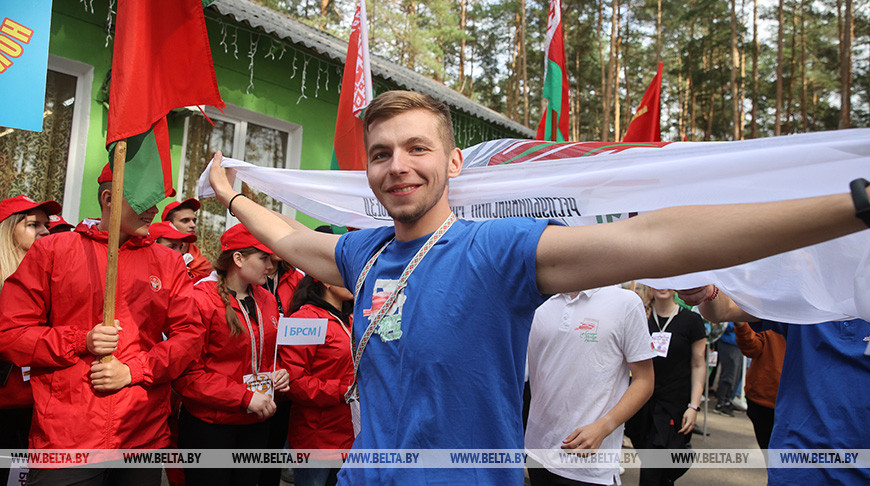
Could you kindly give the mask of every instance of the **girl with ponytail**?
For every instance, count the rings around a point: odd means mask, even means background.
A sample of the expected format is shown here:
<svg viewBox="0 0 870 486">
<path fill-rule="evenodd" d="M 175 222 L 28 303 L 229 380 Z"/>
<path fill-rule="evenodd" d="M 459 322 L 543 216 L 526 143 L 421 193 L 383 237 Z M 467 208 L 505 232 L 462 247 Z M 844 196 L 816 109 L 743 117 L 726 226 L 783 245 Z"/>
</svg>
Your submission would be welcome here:
<svg viewBox="0 0 870 486">
<path fill-rule="evenodd" d="M 183 406 L 179 421 L 179 447 L 185 449 L 266 449 L 271 418 L 275 411 L 274 393 L 287 391 L 289 376 L 285 369 L 275 369 L 273 359 L 276 342 L 279 313 L 276 298 L 261 286 L 272 269 L 271 251 L 255 239 L 242 224 L 237 224 L 221 236 L 221 253 L 214 266 L 216 272 L 196 284 L 194 293 L 202 321 L 204 340 L 203 354 L 199 362 L 174 383 L 175 390 L 182 395 Z M 243 468 L 229 469 L 211 469 L 191 468 L 184 471 L 187 486 L 208 485 L 254 485 L 258 483 L 260 470 Z"/>
<path fill-rule="evenodd" d="M 348 449 L 353 445 L 354 433 L 350 405 L 345 402 L 345 395 L 353 381 L 353 366 L 351 346 L 352 325 L 350 304 L 354 296 L 345 288 L 324 283 L 306 275 L 300 282 L 290 303 L 291 318 L 321 318 L 329 320 L 324 343 L 319 345 L 282 346 L 279 351 L 279 361 L 290 373 L 289 395 L 292 401 L 288 442 L 291 449 Z M 338 468 L 296 468 L 294 472 L 294 484 L 298 486 L 320 486 L 336 484 Z M 339 457 L 337 453 L 323 455 L 317 459 L 334 459 Z"/>
</svg>

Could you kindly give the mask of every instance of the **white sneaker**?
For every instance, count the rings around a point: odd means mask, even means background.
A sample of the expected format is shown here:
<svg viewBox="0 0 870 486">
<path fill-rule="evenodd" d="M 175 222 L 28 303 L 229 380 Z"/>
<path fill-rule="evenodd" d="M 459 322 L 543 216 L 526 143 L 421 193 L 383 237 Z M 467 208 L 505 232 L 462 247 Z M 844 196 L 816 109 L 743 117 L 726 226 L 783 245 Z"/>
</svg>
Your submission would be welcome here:
<svg viewBox="0 0 870 486">
<path fill-rule="evenodd" d="M 731 402 L 732 406 L 736 409 L 743 411 L 747 411 L 748 406 L 745 400 L 746 399 L 738 398 L 734 398 Z"/>
</svg>

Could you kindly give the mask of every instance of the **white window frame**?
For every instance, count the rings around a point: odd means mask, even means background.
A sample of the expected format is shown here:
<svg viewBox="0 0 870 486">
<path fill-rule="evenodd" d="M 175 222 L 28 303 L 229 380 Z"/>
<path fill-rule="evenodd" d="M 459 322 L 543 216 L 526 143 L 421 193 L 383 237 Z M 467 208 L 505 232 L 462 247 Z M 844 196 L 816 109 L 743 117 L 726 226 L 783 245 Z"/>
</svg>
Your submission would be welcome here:
<svg viewBox="0 0 870 486">
<path fill-rule="evenodd" d="M 74 109 L 70 132 L 69 150 L 67 160 L 65 185 L 62 208 L 62 216 L 66 221 L 75 222 L 79 220 L 80 203 L 82 192 L 91 104 L 91 93 L 94 76 L 94 67 L 85 63 L 49 54 L 47 69 L 68 75 L 76 77 L 76 85 Z"/>
<path fill-rule="evenodd" d="M 233 105 L 227 105 L 223 110 L 223 114 L 216 109 L 209 106 L 202 107 L 205 114 L 212 119 L 234 124 L 233 147 L 233 154 L 226 154 L 233 159 L 244 160 L 245 154 L 245 139 L 249 122 L 254 124 L 288 133 L 288 145 L 284 168 L 293 169 L 299 169 L 301 164 L 302 126 Z M 181 156 L 176 187 L 181 188 L 184 182 L 187 162 L 186 157 L 186 149 L 188 141 L 189 118 L 185 118 L 181 152 Z M 282 214 L 292 218 L 296 218 L 296 209 L 282 203 Z M 227 210 L 226 214 L 227 222 L 227 228 L 239 222 Z M 241 191 L 241 182 L 237 180 L 234 185 L 237 191 Z M 184 196 L 179 192 L 176 197 L 176 201 L 181 201 Z M 200 112 L 198 108 L 191 107 L 192 111 Z M 195 195 L 186 195 L 190 197 Z"/>
</svg>

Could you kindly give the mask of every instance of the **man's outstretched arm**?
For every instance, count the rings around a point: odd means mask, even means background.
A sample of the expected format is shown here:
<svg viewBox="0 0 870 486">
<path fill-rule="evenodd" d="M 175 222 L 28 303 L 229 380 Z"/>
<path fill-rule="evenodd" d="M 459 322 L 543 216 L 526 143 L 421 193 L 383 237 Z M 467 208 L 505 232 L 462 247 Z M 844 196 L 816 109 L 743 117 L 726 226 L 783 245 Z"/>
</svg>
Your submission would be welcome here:
<svg viewBox="0 0 870 486">
<path fill-rule="evenodd" d="M 545 293 L 569 292 L 598 287 L 640 278 L 657 278 L 737 265 L 772 255 L 815 244 L 859 231 L 868 227 L 855 216 L 855 208 L 849 194 L 841 194 L 803 199 L 765 203 L 709 206 L 689 206 L 663 209 L 643 214 L 625 221 L 599 225 L 576 227 L 547 227 L 539 241 L 536 258 L 538 288 Z"/>
<path fill-rule="evenodd" d="M 322 281 L 334 285 L 345 285 L 335 262 L 334 250 L 340 236 L 316 232 L 296 221 L 278 214 L 257 204 L 246 197 L 233 197 L 238 194 L 232 186 L 233 173 L 220 166 L 222 156 L 221 152 L 217 152 L 209 175 L 209 179 L 219 201 L 227 207 L 232 199 L 232 212 L 258 240 L 271 249 L 279 256 L 294 266 Z"/>
</svg>

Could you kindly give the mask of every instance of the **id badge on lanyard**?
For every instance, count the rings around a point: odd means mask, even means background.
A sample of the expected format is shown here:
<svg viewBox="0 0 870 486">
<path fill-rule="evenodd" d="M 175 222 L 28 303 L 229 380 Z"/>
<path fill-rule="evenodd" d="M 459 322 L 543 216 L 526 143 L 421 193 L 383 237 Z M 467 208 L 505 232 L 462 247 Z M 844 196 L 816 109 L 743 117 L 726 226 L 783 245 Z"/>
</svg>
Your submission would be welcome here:
<svg viewBox="0 0 870 486">
<path fill-rule="evenodd" d="M 660 357 L 666 358 L 668 354 L 668 351 L 671 339 L 672 333 L 668 332 L 655 332 L 651 334 L 653 349 L 657 356 Z"/>
<path fill-rule="evenodd" d="M 242 380 L 247 389 L 252 392 L 264 394 L 274 399 L 274 389 L 270 373 L 260 372 L 264 347 L 264 332 L 261 312 L 255 300 L 255 306 L 257 314 L 257 321 L 259 333 L 259 348 L 257 347 L 253 332 L 253 327 L 247 312 L 241 302 L 236 299 L 246 324 L 251 342 L 251 367 L 252 373 L 243 376 Z"/>
<path fill-rule="evenodd" d="M 274 392 L 272 380 L 269 373 L 257 373 L 255 374 L 248 374 L 243 376 L 243 382 L 249 391 L 264 394 L 273 398 L 274 400 Z"/>
<path fill-rule="evenodd" d="M 665 358 L 667 357 L 670 344 L 671 343 L 672 333 L 665 331 L 679 310 L 676 306 L 668 318 L 664 326 L 661 326 L 659 322 L 658 315 L 655 310 L 652 310 L 652 316 L 659 330 L 660 331 L 651 333 L 651 337 L 653 349 L 657 356 Z"/>
</svg>

